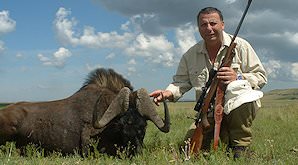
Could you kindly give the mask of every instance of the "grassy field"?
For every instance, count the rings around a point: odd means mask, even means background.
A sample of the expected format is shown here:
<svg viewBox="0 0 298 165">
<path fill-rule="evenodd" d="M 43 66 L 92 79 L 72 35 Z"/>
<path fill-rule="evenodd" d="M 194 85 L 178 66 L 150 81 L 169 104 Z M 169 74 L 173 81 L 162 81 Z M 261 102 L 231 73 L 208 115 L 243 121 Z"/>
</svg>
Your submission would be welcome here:
<svg viewBox="0 0 298 165">
<path fill-rule="evenodd" d="M 189 102 L 169 103 L 171 119 L 171 131 L 167 134 L 162 133 L 151 123 L 149 123 L 146 135 L 144 141 L 145 146 L 142 153 L 130 159 L 113 158 L 106 155 L 102 155 L 96 153 L 85 158 L 81 158 L 79 155 L 62 156 L 58 152 L 46 157 L 42 153 L 32 146 L 28 146 L 27 156 L 20 156 L 19 151 L 15 148 L 14 143 L 8 143 L 0 148 L 0 164 L 61 164 L 65 165 L 84 164 L 156 164 L 160 165 L 173 164 L 297 164 L 298 160 L 298 90 L 282 91 L 277 90 L 268 93 L 262 100 L 263 106 L 258 112 L 255 120 L 253 124 L 254 132 L 253 131 L 254 139 L 251 149 L 255 152 L 250 159 L 242 158 L 236 161 L 231 158 L 227 157 L 222 146 L 216 153 L 212 151 L 208 157 L 203 157 L 202 154 L 197 157 L 186 157 L 183 153 L 179 153 L 178 143 L 183 139 L 185 133 L 193 120 L 187 117 L 194 117 L 195 113 L 193 110 L 194 102 Z M 158 110 L 162 113 L 162 107 Z"/>
</svg>

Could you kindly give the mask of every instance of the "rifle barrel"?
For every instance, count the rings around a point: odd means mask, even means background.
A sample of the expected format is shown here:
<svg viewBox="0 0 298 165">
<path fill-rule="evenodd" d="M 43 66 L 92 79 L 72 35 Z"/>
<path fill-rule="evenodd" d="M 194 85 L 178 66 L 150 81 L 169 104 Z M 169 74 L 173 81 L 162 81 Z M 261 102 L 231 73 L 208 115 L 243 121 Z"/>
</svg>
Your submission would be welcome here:
<svg viewBox="0 0 298 165">
<path fill-rule="evenodd" d="M 242 16 L 235 32 L 230 45 L 233 43 L 236 38 L 236 36 L 237 36 L 241 26 L 247 13 L 249 8 L 252 1 L 253 0 L 248 0 L 248 3 L 244 12 Z"/>
</svg>

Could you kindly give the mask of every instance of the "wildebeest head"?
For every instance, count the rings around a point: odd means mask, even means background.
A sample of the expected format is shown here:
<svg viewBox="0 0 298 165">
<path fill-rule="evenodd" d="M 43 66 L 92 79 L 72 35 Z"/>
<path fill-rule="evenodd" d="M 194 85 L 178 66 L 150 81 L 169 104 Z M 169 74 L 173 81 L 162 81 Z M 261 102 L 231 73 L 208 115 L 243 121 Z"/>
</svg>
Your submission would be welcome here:
<svg viewBox="0 0 298 165">
<path fill-rule="evenodd" d="M 123 88 L 112 102 L 102 118 L 97 121 L 94 125 L 98 128 L 106 127 L 102 133 L 101 136 L 102 143 L 99 146 L 100 149 L 111 154 L 115 155 L 115 152 L 124 150 L 129 152 L 125 154 L 133 155 L 139 151 L 142 147 L 147 125 L 146 121 L 149 120 L 153 122 L 157 127 L 161 131 L 166 133 L 169 132 L 170 126 L 170 122 L 168 109 L 166 104 L 164 101 L 165 120 L 162 120 L 160 116 L 157 113 L 155 106 L 149 97 L 147 91 L 143 88 L 131 93 L 128 88 Z M 109 148 L 106 144 L 114 144 L 114 148 Z"/>
<path fill-rule="evenodd" d="M 88 85 L 91 84 L 95 84 L 101 88 L 108 88 L 108 92 L 102 94 L 94 111 L 93 120 L 93 126 L 98 129 L 103 129 L 99 138 L 100 140 L 98 148 L 101 152 L 109 153 L 116 156 L 116 152 L 123 149 L 129 152 L 127 153 L 133 155 L 141 149 L 146 130 L 147 120 L 152 121 L 157 127 L 157 128 L 163 132 L 169 132 L 170 126 L 170 119 L 168 109 L 166 104 L 164 101 L 165 120 L 162 120 L 158 114 L 155 106 L 144 88 L 134 91 L 129 82 L 120 75 L 112 70 L 96 70 L 90 74 L 88 81 L 84 84 Z M 103 102 L 108 102 L 108 107 L 103 106 Z"/>
</svg>

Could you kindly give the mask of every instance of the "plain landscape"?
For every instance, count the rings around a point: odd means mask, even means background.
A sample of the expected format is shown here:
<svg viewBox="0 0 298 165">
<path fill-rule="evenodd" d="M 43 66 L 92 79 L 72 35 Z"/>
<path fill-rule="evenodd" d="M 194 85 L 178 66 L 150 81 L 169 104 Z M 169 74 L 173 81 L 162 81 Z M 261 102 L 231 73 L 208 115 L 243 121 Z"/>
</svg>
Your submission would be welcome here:
<svg viewBox="0 0 298 165">
<path fill-rule="evenodd" d="M 224 146 L 220 146 L 219 151 L 215 152 L 211 151 L 207 157 L 200 154 L 196 157 L 190 156 L 185 153 L 179 151 L 178 143 L 181 143 L 188 128 L 193 121 L 195 114 L 193 109 L 195 102 L 180 102 L 168 104 L 171 117 L 171 129 L 169 133 L 165 134 L 158 131 L 152 123 L 148 122 L 147 132 L 144 141 L 144 147 L 141 153 L 130 159 L 125 157 L 125 153 L 121 156 L 116 158 L 95 152 L 83 158 L 75 154 L 73 155 L 63 156 L 58 152 L 48 156 L 44 156 L 42 149 L 31 146 L 26 147 L 26 156 L 20 156 L 19 150 L 16 148 L 14 143 L 8 143 L 0 147 L 0 164 L 61 164 L 65 165 L 84 164 L 170 164 L 296 164 L 298 160 L 298 89 L 283 89 L 279 90 L 274 90 L 265 93 L 265 95 L 262 99 L 262 108 L 257 112 L 257 116 L 253 124 L 253 135 L 254 139 L 251 148 L 253 154 L 248 158 L 243 157 L 236 161 L 226 155 Z M 6 106 L 7 103 L 0 104 L 0 109 Z M 163 107 L 158 107 L 161 114 Z"/>
</svg>

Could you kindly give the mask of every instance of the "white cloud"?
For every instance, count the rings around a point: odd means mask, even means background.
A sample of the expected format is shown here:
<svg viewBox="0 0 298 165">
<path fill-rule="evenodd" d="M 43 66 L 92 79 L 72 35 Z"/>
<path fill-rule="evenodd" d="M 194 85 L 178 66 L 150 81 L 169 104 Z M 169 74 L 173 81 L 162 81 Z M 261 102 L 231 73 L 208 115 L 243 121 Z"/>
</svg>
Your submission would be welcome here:
<svg viewBox="0 0 298 165">
<path fill-rule="evenodd" d="M 161 1 L 130 0 L 123 2 L 119 0 L 97 0 L 109 10 L 116 12 L 131 19 L 121 27 L 126 30 L 133 26 L 135 27 L 134 31 L 147 34 L 162 35 L 173 29 L 190 22 L 196 26 L 196 15 L 199 10 L 207 6 L 213 6 L 221 10 L 223 13 L 226 25 L 225 28 L 227 32 L 232 33 L 234 32 L 236 28 L 247 2 L 247 1 L 226 0 L 222 1 L 213 0 L 209 1 L 191 1 L 187 3 L 180 1 L 165 0 Z M 238 35 L 246 38 L 253 44 L 255 49 L 266 48 L 270 49 L 274 52 L 273 57 L 282 61 L 297 61 L 298 56 L 291 55 L 291 59 L 283 56 L 282 52 L 297 52 L 297 35 L 298 20 L 294 13 L 295 13 L 298 1 L 294 0 L 275 1 L 269 0 L 264 0 L 260 1 L 253 1 Z M 280 34 L 285 37 L 276 37 L 269 35 L 273 33 Z M 285 32 L 289 32 L 293 37 L 285 36 Z M 285 6 L 282 8 L 279 6 Z"/>
<path fill-rule="evenodd" d="M 289 62 L 283 62 L 279 60 L 268 60 L 270 61 L 266 62 L 263 63 L 266 70 L 269 78 L 272 79 L 277 79 L 280 81 L 282 78 L 282 81 L 298 81 L 298 63 L 296 62 L 293 63 Z"/>
<path fill-rule="evenodd" d="M 25 56 L 21 53 L 17 53 L 16 56 L 16 58 L 23 58 Z"/>
<path fill-rule="evenodd" d="M 127 70 L 129 71 L 125 74 L 127 74 L 127 76 L 134 75 L 132 74 L 136 73 L 137 70 L 136 69 L 134 66 L 130 66 L 130 68 L 129 66 Z"/>
<path fill-rule="evenodd" d="M 291 44 L 298 46 L 298 33 L 294 32 L 290 32 L 286 31 L 287 32 L 279 32 L 269 33 L 267 36 L 267 37 L 272 39 L 275 40 L 283 40 L 288 39 Z"/>
<path fill-rule="evenodd" d="M 131 30 L 135 32 L 140 33 L 140 32 L 145 33 L 149 35 L 158 35 L 163 34 L 161 33 L 165 31 L 165 28 L 159 25 L 159 16 L 155 14 L 151 13 L 150 14 L 146 13 L 141 13 L 143 14 L 137 14 L 130 17 L 128 22 L 127 22 L 121 26 L 121 29 L 124 30 L 129 31 Z"/>
<path fill-rule="evenodd" d="M 0 40 L 0 53 L 4 51 L 5 49 L 4 42 Z"/>
<path fill-rule="evenodd" d="M 292 65 L 292 69 L 291 72 L 293 76 L 293 77 L 297 82 L 298 80 L 298 62 L 294 63 L 292 63 L 291 67 Z"/>
<path fill-rule="evenodd" d="M 286 37 L 288 37 L 292 43 L 293 42 L 297 47 L 298 45 L 298 33 L 294 33 L 286 32 Z"/>
<path fill-rule="evenodd" d="M 129 65 L 136 65 L 136 60 L 134 59 L 130 59 L 128 62 Z"/>
<path fill-rule="evenodd" d="M 97 68 L 102 68 L 102 65 L 99 64 L 91 66 L 91 65 L 87 63 L 86 66 L 87 71 L 92 71 Z"/>
<path fill-rule="evenodd" d="M 15 21 L 9 17 L 9 12 L 5 10 L 4 11 L 0 11 L 0 34 L 2 34 L 10 32 L 14 30 L 16 26 L 16 21 Z"/>
<path fill-rule="evenodd" d="M 268 76 L 272 78 L 277 78 L 279 74 L 279 70 L 282 68 L 281 63 L 281 61 L 274 60 L 270 60 L 267 62 L 263 63 L 266 69 Z"/>
<path fill-rule="evenodd" d="M 144 57 L 148 60 L 154 63 L 161 63 L 165 65 L 166 66 L 172 66 L 174 62 L 174 47 L 173 43 L 167 40 L 165 36 L 162 35 L 158 36 L 150 36 L 142 33 L 137 36 L 135 41 L 127 48 L 125 50 L 126 54 L 133 56 L 139 56 Z"/>
<path fill-rule="evenodd" d="M 70 57 L 71 57 L 72 54 L 71 53 L 68 49 L 62 47 L 58 49 L 59 50 L 55 52 L 52 56 L 52 58 L 47 57 L 42 54 L 38 54 L 37 56 L 42 63 L 43 65 L 48 66 L 53 66 L 59 68 L 63 68 L 65 64 L 65 60 Z"/>
<path fill-rule="evenodd" d="M 117 51 L 124 55 L 139 57 L 144 58 L 144 61 L 148 63 L 154 63 L 169 67 L 174 65 L 182 54 L 191 46 L 196 43 L 195 34 L 197 28 L 188 23 L 173 29 L 168 29 L 169 31 L 173 30 L 177 40 L 177 45 L 167 39 L 166 34 L 152 35 L 142 32 L 144 23 L 153 18 L 155 18 L 155 14 L 149 14 L 135 15 L 129 18 L 127 22 L 121 25 L 120 29 L 125 32 L 121 35 L 113 31 L 108 33 L 96 32 L 96 28 L 89 26 L 85 26 L 81 35 L 79 32 L 74 31 L 74 29 L 80 29 L 76 27 L 78 21 L 74 18 L 69 18 L 71 14 L 71 11 L 61 7 L 56 14 L 56 18 L 54 22 L 57 35 L 62 44 L 77 46 L 82 46 L 90 48 L 100 48 L 111 49 L 113 52 L 107 55 L 105 59 L 110 59 L 114 58 L 115 54 L 114 52 Z"/>
<path fill-rule="evenodd" d="M 9 17 L 9 11 L 3 10 L 5 11 L 0 11 L 0 35 L 3 34 L 5 34 L 11 32 L 11 31 L 15 30 L 16 25 L 16 21 L 15 21 Z M 5 49 L 5 44 L 4 42 L 0 40 L 0 53 L 2 53 Z"/>
<path fill-rule="evenodd" d="M 109 53 L 106 57 L 106 59 L 112 59 L 116 56 L 115 53 Z"/>
<path fill-rule="evenodd" d="M 197 33 L 197 27 L 192 25 L 191 23 L 187 23 L 187 24 L 181 26 L 175 30 L 175 32 L 177 40 L 179 47 L 181 50 L 181 54 L 184 53 L 192 46 L 197 42 L 195 37 L 195 33 Z"/>
<path fill-rule="evenodd" d="M 188 50 L 193 45 L 197 42 L 196 37 L 198 34 L 196 24 L 188 22 L 183 24 L 181 23 L 175 27 L 168 28 L 162 27 L 155 27 L 155 29 L 150 32 L 147 25 L 155 25 L 154 21 L 161 17 L 156 13 L 136 12 L 139 14 L 131 15 L 127 22 L 126 22 L 118 28 L 124 32 L 122 34 L 114 31 L 105 33 L 96 31 L 95 27 L 89 26 L 83 26 L 84 28 L 80 30 L 77 26 L 78 22 L 75 18 L 71 18 L 71 11 L 61 7 L 56 13 L 55 26 L 58 37 L 62 44 L 77 46 L 83 46 L 89 48 L 101 48 L 108 49 L 112 52 L 106 55 L 106 59 L 114 59 L 116 51 L 120 55 L 126 55 L 134 58 L 127 62 L 128 74 L 136 73 L 137 67 L 135 57 L 142 59 L 149 64 L 162 64 L 163 66 L 170 67 L 175 66 L 179 60 L 182 54 Z M 288 79 L 295 77 L 294 72 L 289 69 L 290 63 L 279 59 L 277 60 L 270 58 L 270 60 L 264 64 L 270 78 L 275 79 L 279 78 L 282 75 L 286 75 Z M 297 45 L 298 41 L 298 35 L 296 32 L 286 31 L 269 32 L 265 35 L 253 34 L 252 38 L 256 36 L 263 39 L 269 38 L 273 40 L 278 40 L 287 38 L 291 44 Z M 256 46 L 256 49 L 261 50 L 271 50 L 269 51 L 261 51 L 262 57 L 266 56 L 275 57 L 276 52 L 265 46 L 261 47 Z M 275 16 L 279 18 L 285 18 L 271 10 L 266 10 L 263 12 L 259 13 L 262 17 Z M 157 28 L 164 32 L 173 32 L 175 41 L 167 39 L 166 33 L 153 33 L 159 31 Z M 250 19 L 246 21 L 254 20 L 261 24 L 260 19 L 253 14 L 250 14 Z M 44 60 L 44 65 L 53 65 L 53 60 L 48 59 Z M 225 2 L 235 5 L 234 0 L 228 0 Z M 90 69 L 94 67 L 88 66 L 86 67 Z M 287 19 L 282 19 L 285 21 L 290 21 Z M 47 57 L 40 56 L 42 59 Z M 60 63 L 56 62 L 56 66 Z M 58 59 L 56 56 L 54 59 Z"/>
<path fill-rule="evenodd" d="M 71 14 L 72 13 L 64 8 L 59 8 L 59 9 L 56 14 L 56 18 L 54 22 L 56 30 L 58 37 L 62 43 L 66 44 L 71 43 L 75 44 L 79 41 L 77 40 L 79 39 L 75 38 L 73 28 L 77 23 L 75 19 L 70 20 L 66 19 L 67 16 Z"/>
<path fill-rule="evenodd" d="M 56 52 L 55 52 L 53 56 L 55 56 L 53 57 L 59 61 L 62 61 L 67 58 L 71 56 L 71 52 L 67 49 L 62 47 Z"/>
<path fill-rule="evenodd" d="M 50 89 L 50 87 L 42 84 L 37 84 L 37 88 L 42 89 Z"/>
<path fill-rule="evenodd" d="M 126 42 L 131 40 L 132 36 L 130 33 L 118 34 L 117 32 L 113 31 L 109 33 L 96 32 L 94 28 L 90 26 L 86 26 L 83 30 L 83 32 L 80 36 L 79 32 L 74 31 L 76 24 L 77 26 L 77 22 L 75 18 L 71 18 L 71 19 L 68 18 L 71 13 L 71 11 L 64 8 L 60 8 L 57 12 L 56 14 L 56 18 L 54 22 L 56 31 L 58 38 L 62 44 L 77 46 L 83 46 L 91 48 L 117 48 L 126 47 L 128 43 Z"/>
<path fill-rule="evenodd" d="M 150 1 L 146 0 L 129 0 L 125 1 L 117 0 L 95 0 L 100 2 L 100 4 L 106 7 L 108 10 L 115 11 L 126 17 L 132 18 L 136 16 L 135 21 L 139 26 L 137 27 L 144 33 L 152 35 L 159 35 L 164 33 L 171 29 L 189 22 L 193 22 L 197 12 L 201 8 L 208 6 L 221 6 L 227 3 L 224 1 L 189 1 L 185 2 L 180 0 L 161 0 L 163 1 L 153 0 Z"/>
<path fill-rule="evenodd" d="M 235 2 L 237 0 L 226 0 L 226 2 L 230 4 Z"/>
</svg>

